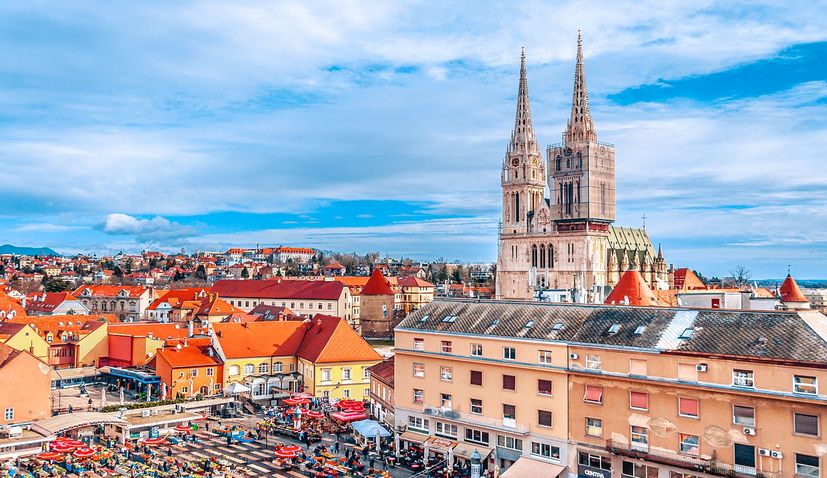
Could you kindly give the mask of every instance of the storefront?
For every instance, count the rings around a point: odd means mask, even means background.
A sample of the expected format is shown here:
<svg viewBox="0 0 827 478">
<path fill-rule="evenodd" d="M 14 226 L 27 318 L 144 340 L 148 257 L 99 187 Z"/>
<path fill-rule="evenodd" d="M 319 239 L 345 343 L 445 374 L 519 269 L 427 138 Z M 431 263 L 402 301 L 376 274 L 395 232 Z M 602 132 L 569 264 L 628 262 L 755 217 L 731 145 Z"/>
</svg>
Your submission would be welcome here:
<svg viewBox="0 0 827 478">
<path fill-rule="evenodd" d="M 503 478 L 555 478 L 562 474 L 566 467 L 564 466 L 533 458 L 522 456 L 515 461 L 501 476 Z"/>
<path fill-rule="evenodd" d="M 612 458 L 586 451 L 578 451 L 578 478 L 612 478 Z"/>
</svg>

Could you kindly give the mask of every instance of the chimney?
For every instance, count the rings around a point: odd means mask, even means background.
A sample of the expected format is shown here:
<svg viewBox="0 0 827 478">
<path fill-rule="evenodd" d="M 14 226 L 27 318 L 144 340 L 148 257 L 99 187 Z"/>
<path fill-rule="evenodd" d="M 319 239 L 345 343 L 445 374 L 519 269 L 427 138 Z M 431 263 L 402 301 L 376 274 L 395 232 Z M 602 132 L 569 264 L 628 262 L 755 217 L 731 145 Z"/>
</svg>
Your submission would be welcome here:
<svg viewBox="0 0 827 478">
<path fill-rule="evenodd" d="M 194 334 L 194 326 L 193 321 L 188 321 L 188 331 L 187 335 L 188 337 L 192 337 Z"/>
</svg>

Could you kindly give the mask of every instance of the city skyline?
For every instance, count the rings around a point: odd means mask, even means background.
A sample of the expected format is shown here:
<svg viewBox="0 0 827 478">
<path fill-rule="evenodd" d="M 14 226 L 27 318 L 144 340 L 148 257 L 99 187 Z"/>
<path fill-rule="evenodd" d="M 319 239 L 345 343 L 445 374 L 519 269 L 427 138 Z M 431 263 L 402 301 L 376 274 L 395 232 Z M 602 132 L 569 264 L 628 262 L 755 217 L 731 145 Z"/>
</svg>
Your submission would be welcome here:
<svg viewBox="0 0 827 478">
<path fill-rule="evenodd" d="M 218 249 L 235 245 L 288 244 L 351 252 L 374 251 L 423 259 L 440 257 L 494 262 L 499 208 L 499 173 L 513 121 L 521 46 L 525 46 L 535 128 L 541 145 L 558 142 L 568 116 L 577 29 L 583 30 L 592 113 L 601 138 L 617 146 L 618 223 L 639 226 L 644 215 L 651 241 L 664 244 L 668 261 L 719 276 L 742 263 L 757 277 L 783 277 L 790 263 L 797 278 L 818 278 L 825 263 L 825 176 L 818 160 L 827 143 L 825 7 L 812 3 L 796 7 L 703 5 L 596 9 L 587 17 L 573 4 L 500 8 L 494 12 L 448 12 L 432 6 L 348 4 L 345 8 L 205 4 L 194 16 L 194 6 L 130 5 L 116 14 L 79 1 L 40 12 L 25 4 L 2 5 L 3 74 L 0 78 L 0 146 L 5 152 L 6 212 L 1 219 L 9 244 L 51 247 L 65 253 L 144 249 Z M 560 29 L 538 29 L 552 17 Z"/>
</svg>

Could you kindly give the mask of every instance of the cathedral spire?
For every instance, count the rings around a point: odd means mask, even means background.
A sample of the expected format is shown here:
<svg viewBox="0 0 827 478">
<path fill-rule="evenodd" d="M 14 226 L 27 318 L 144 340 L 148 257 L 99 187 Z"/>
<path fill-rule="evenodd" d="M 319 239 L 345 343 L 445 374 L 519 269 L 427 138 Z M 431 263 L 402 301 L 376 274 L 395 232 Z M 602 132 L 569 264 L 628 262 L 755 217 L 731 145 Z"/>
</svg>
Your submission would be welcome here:
<svg viewBox="0 0 827 478">
<path fill-rule="evenodd" d="M 509 153 L 515 152 L 539 155 L 539 149 L 534 132 L 532 124 L 526 73 L 525 58 L 525 49 L 523 46 L 521 54 L 521 65 L 516 114 L 515 123 L 509 148 Z"/>
<path fill-rule="evenodd" d="M 585 141 L 596 142 L 596 135 L 594 125 L 589 112 L 588 95 L 583 60 L 581 31 L 578 29 L 577 52 L 572 103 L 570 120 L 569 120 L 566 133 L 566 142 Z"/>
</svg>

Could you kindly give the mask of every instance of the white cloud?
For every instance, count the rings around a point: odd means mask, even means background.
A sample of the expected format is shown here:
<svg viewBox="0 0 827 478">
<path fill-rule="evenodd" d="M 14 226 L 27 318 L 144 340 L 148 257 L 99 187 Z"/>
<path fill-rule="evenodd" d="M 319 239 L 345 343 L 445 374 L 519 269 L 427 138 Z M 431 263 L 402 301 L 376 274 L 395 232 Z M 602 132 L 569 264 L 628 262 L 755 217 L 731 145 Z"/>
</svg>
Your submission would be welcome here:
<svg viewBox="0 0 827 478">
<path fill-rule="evenodd" d="M 168 219 L 158 216 L 148 219 L 142 219 L 120 213 L 114 213 L 106 216 L 100 228 L 104 233 L 115 235 L 127 235 L 134 236 L 138 242 L 165 241 L 172 239 L 179 239 L 191 236 L 196 233 L 195 228 L 170 221 Z"/>
</svg>

